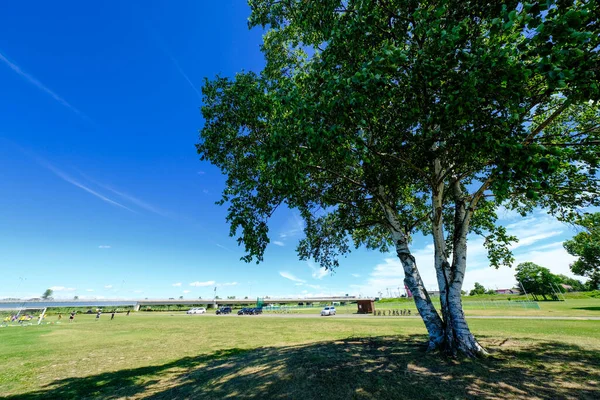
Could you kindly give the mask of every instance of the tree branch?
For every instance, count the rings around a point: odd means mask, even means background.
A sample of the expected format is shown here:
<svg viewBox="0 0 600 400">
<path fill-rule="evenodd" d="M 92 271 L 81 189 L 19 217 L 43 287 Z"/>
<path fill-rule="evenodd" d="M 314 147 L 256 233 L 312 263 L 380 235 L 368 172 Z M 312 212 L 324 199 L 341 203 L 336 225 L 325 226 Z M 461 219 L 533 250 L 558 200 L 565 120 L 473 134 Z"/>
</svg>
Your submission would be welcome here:
<svg viewBox="0 0 600 400">
<path fill-rule="evenodd" d="M 539 125 L 529 134 L 524 143 L 527 145 L 531 143 L 535 137 L 559 116 L 567 107 L 571 105 L 571 101 L 568 99 L 563 102 L 563 104 L 559 107 L 544 121 Z"/>
</svg>

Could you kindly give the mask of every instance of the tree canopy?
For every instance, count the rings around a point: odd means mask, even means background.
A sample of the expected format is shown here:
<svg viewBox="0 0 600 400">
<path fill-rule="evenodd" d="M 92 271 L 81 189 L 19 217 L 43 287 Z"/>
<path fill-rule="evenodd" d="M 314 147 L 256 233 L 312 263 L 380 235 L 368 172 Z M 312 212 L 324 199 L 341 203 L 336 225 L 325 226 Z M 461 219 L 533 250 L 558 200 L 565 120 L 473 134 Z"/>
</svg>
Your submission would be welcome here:
<svg viewBox="0 0 600 400">
<path fill-rule="evenodd" d="M 572 287 L 571 288 L 575 291 L 583 291 L 588 290 L 588 289 L 587 285 L 576 279 L 567 276 L 562 274 L 558 274 L 557 276 L 559 279 L 561 284 L 567 285 Z"/>
<path fill-rule="evenodd" d="M 300 258 L 312 258 L 326 268 L 337 268 L 340 257 L 361 246 L 386 252 L 394 248 L 403 266 L 406 281 L 430 335 L 430 348 L 444 348 L 473 355 L 483 351 L 469 332 L 459 299 L 466 268 L 467 234 L 484 235 L 492 266 L 510 265 L 514 261 L 507 245 L 515 239 L 496 223 L 496 208 L 501 204 L 524 214 L 540 206 L 563 219 L 573 219 L 578 208 L 600 203 L 598 178 L 600 73 L 598 52 L 600 31 L 596 1 L 490 2 L 486 1 L 340 0 L 250 0 L 250 27 L 260 26 L 266 29 L 262 48 L 267 64 L 260 73 L 248 72 L 206 81 L 203 88 L 205 121 L 197 148 L 202 160 L 213 162 L 228 176 L 221 204 L 228 203 L 231 232 L 246 249 L 245 261 L 261 261 L 268 242 L 268 220 L 281 204 L 300 210 L 305 223 L 305 237 L 297 246 Z M 441 316 L 429 298 L 409 246 L 416 231 L 432 236 L 435 249 L 434 264 L 441 296 Z"/>
<path fill-rule="evenodd" d="M 564 242 L 564 246 L 568 253 L 580 258 L 569 266 L 574 274 L 590 278 L 590 289 L 600 289 L 600 213 L 594 213 L 585 215 L 578 219 L 576 224 L 582 228 L 582 231 L 578 233 L 570 240 Z"/>
<path fill-rule="evenodd" d="M 518 286 L 523 288 L 527 294 L 533 296 L 537 301 L 537 296 L 541 296 L 546 300 L 547 296 L 554 300 L 558 300 L 557 294 L 563 290 L 560 287 L 561 279 L 560 277 L 551 273 L 549 269 L 538 265 L 532 262 L 525 262 L 520 264 L 516 268 L 516 273 L 515 277 L 518 282 Z"/>
<path fill-rule="evenodd" d="M 47 299 L 51 299 L 53 294 L 53 290 L 51 289 L 46 289 L 42 295 L 41 298 L 46 300 Z"/>
<path fill-rule="evenodd" d="M 477 282 L 475 282 L 474 287 L 475 288 L 471 290 L 469 294 L 471 296 L 478 295 L 482 295 L 486 293 L 486 290 L 484 286 Z"/>
</svg>

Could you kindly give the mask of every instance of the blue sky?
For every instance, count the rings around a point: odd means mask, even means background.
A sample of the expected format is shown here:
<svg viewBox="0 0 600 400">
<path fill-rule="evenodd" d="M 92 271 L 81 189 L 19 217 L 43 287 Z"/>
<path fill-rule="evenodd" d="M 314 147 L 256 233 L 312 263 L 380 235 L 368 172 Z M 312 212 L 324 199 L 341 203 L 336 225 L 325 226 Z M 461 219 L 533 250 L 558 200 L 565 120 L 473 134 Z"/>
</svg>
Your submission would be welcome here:
<svg viewBox="0 0 600 400">
<path fill-rule="evenodd" d="M 361 250 L 352 253 L 332 276 L 309 262 L 298 262 L 294 249 L 303 225 L 293 210 L 281 210 L 271 222 L 272 241 L 262 265 L 246 264 L 238 260 L 243 254 L 225 223 L 226 208 L 216 206 L 225 179 L 217 169 L 199 161 L 194 146 L 203 121 L 199 111 L 201 79 L 219 74 L 232 75 L 239 70 L 260 70 L 264 62 L 259 50 L 262 31 L 247 29 L 248 8 L 242 0 L 143 2 L 75 2 L 6 2 L 0 15 L 0 267 L 1 275 L 0 297 L 38 297 L 46 288 L 53 287 L 56 297 L 140 298 L 212 296 L 215 285 L 219 296 L 307 296 L 321 294 L 353 294 L 372 295 L 401 287 L 402 272 L 394 256 Z M 518 261 L 534 261 L 565 274 L 572 260 L 559 245 L 574 232 L 540 212 L 525 220 L 507 211 L 502 220 L 523 240 L 515 250 Z M 477 238 L 472 239 L 467 287 L 478 281 L 490 287 L 511 287 L 513 270 L 490 271 Z M 428 287 L 435 289 L 429 238 L 416 237 L 414 249 Z"/>
</svg>

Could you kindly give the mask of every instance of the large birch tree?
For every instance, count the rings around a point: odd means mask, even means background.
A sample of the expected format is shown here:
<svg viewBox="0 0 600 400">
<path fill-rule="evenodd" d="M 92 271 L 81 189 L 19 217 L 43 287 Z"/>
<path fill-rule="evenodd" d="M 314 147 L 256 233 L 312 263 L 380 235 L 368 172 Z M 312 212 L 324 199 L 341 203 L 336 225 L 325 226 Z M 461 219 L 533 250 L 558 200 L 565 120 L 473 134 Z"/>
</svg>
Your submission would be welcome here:
<svg viewBox="0 0 600 400">
<path fill-rule="evenodd" d="M 462 308 L 461 292 L 467 264 L 468 235 L 483 235 L 492 267 L 509 266 L 513 260 L 508 246 L 513 239 L 497 222 L 496 209 L 501 205 L 526 214 L 538 206 L 567 221 L 581 208 L 598 202 L 599 107 L 600 63 L 598 55 L 600 31 L 596 1 L 491 2 L 487 1 L 329 0 L 251 0 L 250 27 L 263 27 L 266 65 L 260 73 L 242 72 L 232 78 L 220 77 L 205 81 L 203 113 L 205 121 L 197 148 L 202 160 L 209 160 L 228 176 L 221 204 L 227 204 L 231 232 L 246 249 L 245 261 L 261 261 L 268 242 L 268 220 L 280 204 L 300 211 L 305 223 L 305 238 L 297 245 L 300 258 L 311 258 L 326 268 L 337 268 L 339 259 L 358 246 L 396 253 L 404 269 L 405 279 L 429 334 L 429 349 L 475 356 L 486 353 L 469 330 Z M 441 296 L 439 306 L 430 299 L 411 251 L 411 239 L 417 231 L 434 238 L 434 266 Z"/>
</svg>

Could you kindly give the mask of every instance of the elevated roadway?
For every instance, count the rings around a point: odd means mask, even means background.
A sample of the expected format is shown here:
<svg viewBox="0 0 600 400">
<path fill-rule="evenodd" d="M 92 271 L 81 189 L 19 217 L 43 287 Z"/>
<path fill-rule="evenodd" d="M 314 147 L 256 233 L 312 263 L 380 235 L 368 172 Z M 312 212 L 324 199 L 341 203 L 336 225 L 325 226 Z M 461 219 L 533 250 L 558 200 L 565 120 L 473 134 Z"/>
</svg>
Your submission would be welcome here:
<svg viewBox="0 0 600 400">
<path fill-rule="evenodd" d="M 64 300 L 39 300 L 35 299 L 23 300 L 0 300 L 0 309 L 13 309 L 32 308 L 55 307 L 103 307 L 126 306 L 133 306 L 136 311 L 145 306 L 172 305 L 181 305 L 213 307 L 218 307 L 228 305 L 236 305 L 249 306 L 257 303 L 257 298 L 251 299 L 142 299 L 123 300 L 121 299 L 90 299 Z M 355 296 L 326 296 L 324 297 L 302 298 L 262 298 L 264 305 L 273 304 L 277 305 L 294 304 L 329 303 L 338 302 L 342 303 L 351 302 L 355 302 L 360 299 L 363 300 L 369 298 L 359 298 Z"/>
</svg>

